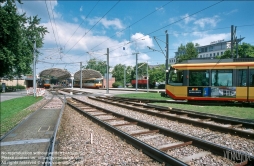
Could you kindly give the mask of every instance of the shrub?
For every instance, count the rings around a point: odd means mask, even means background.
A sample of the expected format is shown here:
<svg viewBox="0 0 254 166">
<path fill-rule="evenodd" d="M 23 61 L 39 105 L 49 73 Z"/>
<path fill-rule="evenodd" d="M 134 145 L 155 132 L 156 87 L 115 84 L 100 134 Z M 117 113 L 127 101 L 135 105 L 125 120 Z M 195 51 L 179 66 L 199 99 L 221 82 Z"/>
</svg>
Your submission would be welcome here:
<svg viewBox="0 0 254 166">
<path fill-rule="evenodd" d="M 26 89 L 26 87 L 18 84 L 19 85 L 13 86 L 5 86 L 5 92 L 13 92 L 17 90 L 18 89 Z M 0 85 L 0 92 L 2 92 L 2 85 Z"/>
<path fill-rule="evenodd" d="M 116 82 L 112 84 L 113 88 L 119 88 L 117 87 L 123 85 L 119 82 Z"/>
</svg>

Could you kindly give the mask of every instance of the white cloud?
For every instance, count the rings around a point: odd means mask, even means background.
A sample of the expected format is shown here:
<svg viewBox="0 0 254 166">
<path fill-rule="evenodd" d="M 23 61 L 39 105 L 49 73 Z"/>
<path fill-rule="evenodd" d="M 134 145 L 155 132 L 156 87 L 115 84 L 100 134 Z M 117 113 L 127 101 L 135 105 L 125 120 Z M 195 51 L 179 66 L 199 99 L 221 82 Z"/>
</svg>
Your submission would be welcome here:
<svg viewBox="0 0 254 166">
<path fill-rule="evenodd" d="M 46 34 L 44 41 L 45 45 L 44 48 L 50 47 L 51 49 L 54 48 L 54 54 L 45 51 L 43 56 L 38 59 L 51 62 L 56 64 L 52 67 L 56 67 L 57 63 L 69 63 L 82 61 L 83 64 L 91 58 L 95 58 L 106 61 L 106 56 L 105 54 L 108 47 L 110 52 L 109 58 L 110 62 L 110 66 L 114 66 L 117 64 L 124 64 L 130 66 L 135 66 L 135 55 L 131 54 L 136 51 L 132 49 L 134 44 L 126 40 L 122 41 L 115 40 L 103 35 L 98 35 L 94 36 L 94 30 L 90 31 L 87 35 L 88 29 L 82 28 L 81 26 L 73 36 L 73 33 L 76 29 L 78 25 L 77 23 L 69 23 L 62 21 L 56 21 L 57 33 L 57 42 L 63 47 L 65 44 L 65 48 L 63 48 L 63 52 L 60 56 L 60 51 L 56 47 L 54 35 L 52 30 L 50 21 L 41 25 L 48 28 L 49 33 Z M 136 33 L 136 34 L 132 36 L 132 39 L 137 39 L 141 37 L 146 40 L 137 40 L 137 45 L 140 49 L 149 46 L 153 46 L 152 39 L 148 36 L 146 36 L 140 33 Z M 67 66 L 59 64 L 60 68 L 66 68 L 72 72 L 79 70 L 79 64 L 74 64 L 74 66 L 68 64 Z M 140 53 L 139 56 L 139 61 L 146 61 L 150 59 L 149 55 Z M 95 53 L 91 55 L 87 54 L 87 52 L 91 52 L 92 48 Z M 39 64 L 40 68 L 38 72 L 44 68 L 42 64 Z M 49 69 L 52 65 L 48 67 Z M 122 48 L 125 47 L 125 50 Z M 85 36 L 82 38 L 80 37 Z"/>
<path fill-rule="evenodd" d="M 101 24 L 106 28 L 113 27 L 115 29 L 123 29 L 124 27 L 121 21 L 122 20 L 120 20 L 117 18 L 110 20 L 106 19 L 108 18 L 102 18 L 100 21 L 100 18 L 96 17 L 97 18 L 89 19 L 88 20 L 90 25 L 93 25 L 99 21 L 99 24 Z"/>
<path fill-rule="evenodd" d="M 228 12 L 223 12 L 223 14 L 228 15 L 230 15 L 234 13 L 238 12 L 238 9 L 233 9 L 235 10 L 232 10 Z"/>
<path fill-rule="evenodd" d="M 83 6 L 80 7 L 80 12 L 83 11 Z"/>
<path fill-rule="evenodd" d="M 78 18 L 76 17 L 74 17 L 73 20 L 74 22 L 78 22 Z"/>
<path fill-rule="evenodd" d="M 223 40 L 223 39 L 225 40 L 229 39 L 231 34 L 229 33 L 224 33 L 220 34 L 209 34 L 203 35 L 203 37 L 199 39 L 194 40 L 191 42 L 196 43 L 197 43 L 201 45 L 201 46 L 203 45 L 207 45 L 214 41 Z"/>
<path fill-rule="evenodd" d="M 131 36 L 131 40 L 135 42 L 133 42 L 134 47 L 138 49 L 142 49 L 147 48 L 147 46 L 151 47 L 155 46 L 153 44 L 152 38 L 149 38 L 151 37 L 147 35 L 143 35 L 142 33 L 137 33 Z"/>
<path fill-rule="evenodd" d="M 162 13 L 166 12 L 164 11 L 166 10 L 162 7 L 156 7 L 156 9 L 155 7 L 156 11 L 158 11 Z"/>
<path fill-rule="evenodd" d="M 217 23 L 220 21 L 219 16 L 216 15 L 216 16 L 210 18 L 206 17 L 208 18 L 202 18 L 195 21 L 194 24 L 198 25 L 202 28 L 205 28 L 206 25 L 213 27 L 216 27 Z"/>
<path fill-rule="evenodd" d="M 116 36 L 119 37 L 120 37 L 125 33 L 121 32 L 116 32 Z"/>
<path fill-rule="evenodd" d="M 38 15 L 42 22 L 47 22 L 49 19 L 49 14 L 51 19 L 56 18 L 54 19 L 60 18 L 63 16 L 59 13 L 55 12 L 54 8 L 58 5 L 57 1 L 22 1 L 23 4 L 16 3 L 19 13 L 26 13 L 26 16 L 33 16 Z"/>
<path fill-rule="evenodd" d="M 194 17 L 190 17 L 188 13 L 180 17 L 183 18 L 184 18 L 184 23 L 187 24 L 190 22 L 195 20 L 195 18 Z"/>
</svg>

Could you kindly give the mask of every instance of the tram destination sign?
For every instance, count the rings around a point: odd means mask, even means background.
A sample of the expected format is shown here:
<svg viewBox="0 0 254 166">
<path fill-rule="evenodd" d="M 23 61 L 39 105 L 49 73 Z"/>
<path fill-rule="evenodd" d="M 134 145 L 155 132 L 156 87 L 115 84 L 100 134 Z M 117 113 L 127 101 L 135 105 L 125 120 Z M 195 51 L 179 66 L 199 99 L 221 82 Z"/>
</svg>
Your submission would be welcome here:
<svg viewBox="0 0 254 166">
<path fill-rule="evenodd" d="M 188 96 L 199 96 L 199 97 L 203 96 L 203 88 L 201 87 L 188 87 Z"/>
</svg>

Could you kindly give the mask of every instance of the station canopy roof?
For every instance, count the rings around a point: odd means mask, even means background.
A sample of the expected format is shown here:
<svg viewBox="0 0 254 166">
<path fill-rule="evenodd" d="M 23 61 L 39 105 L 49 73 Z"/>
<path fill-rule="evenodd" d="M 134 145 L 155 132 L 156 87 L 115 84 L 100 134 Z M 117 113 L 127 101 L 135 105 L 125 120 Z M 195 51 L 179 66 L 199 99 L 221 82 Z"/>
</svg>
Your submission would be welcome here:
<svg viewBox="0 0 254 166">
<path fill-rule="evenodd" d="M 51 68 L 49 69 L 48 69 L 41 71 L 39 75 L 41 79 L 48 78 L 53 78 L 61 80 L 67 79 L 71 78 L 71 74 L 66 70 L 58 68 Z"/>
<path fill-rule="evenodd" d="M 103 78 L 102 77 L 102 76 L 100 72 L 95 70 L 89 69 L 86 69 L 82 70 L 82 80 L 89 79 Z M 74 74 L 74 79 L 76 80 L 80 80 L 80 70 L 78 71 Z"/>
</svg>

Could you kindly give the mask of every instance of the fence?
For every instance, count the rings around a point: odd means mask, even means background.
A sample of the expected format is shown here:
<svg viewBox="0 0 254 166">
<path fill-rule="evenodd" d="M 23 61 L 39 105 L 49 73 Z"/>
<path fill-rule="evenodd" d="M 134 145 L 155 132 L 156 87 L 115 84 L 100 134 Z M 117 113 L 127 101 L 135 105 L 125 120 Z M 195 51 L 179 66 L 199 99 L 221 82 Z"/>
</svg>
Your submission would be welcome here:
<svg viewBox="0 0 254 166">
<path fill-rule="evenodd" d="M 45 93 L 45 88 L 36 88 L 36 96 L 43 96 Z M 34 94 L 34 90 L 33 87 L 29 87 L 31 88 L 27 88 L 27 95 L 33 95 Z"/>
</svg>

